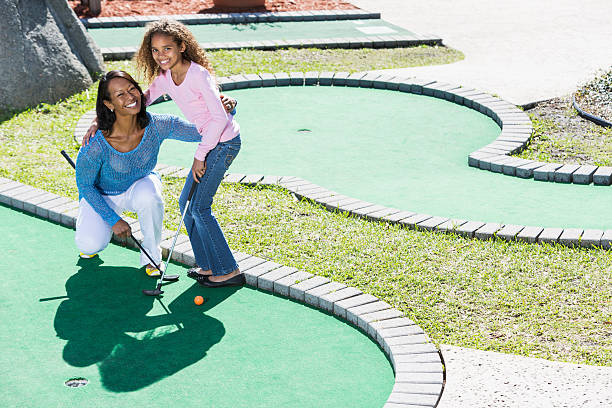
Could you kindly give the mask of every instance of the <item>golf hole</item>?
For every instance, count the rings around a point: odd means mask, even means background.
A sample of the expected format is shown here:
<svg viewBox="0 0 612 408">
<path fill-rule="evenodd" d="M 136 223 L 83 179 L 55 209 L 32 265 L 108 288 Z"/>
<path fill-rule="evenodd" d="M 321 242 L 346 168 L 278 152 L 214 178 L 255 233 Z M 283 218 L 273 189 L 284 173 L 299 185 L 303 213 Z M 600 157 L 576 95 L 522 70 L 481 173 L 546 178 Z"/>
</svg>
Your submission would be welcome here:
<svg viewBox="0 0 612 408">
<path fill-rule="evenodd" d="M 75 388 L 82 387 L 88 384 L 88 380 L 87 379 L 82 377 L 77 377 L 79 378 L 73 378 L 69 379 L 64 383 L 66 387 Z"/>
<path fill-rule="evenodd" d="M 298 129 L 298 132 L 301 133 L 306 133 L 313 132 L 309 129 L 303 128 L 302 129 Z"/>
</svg>

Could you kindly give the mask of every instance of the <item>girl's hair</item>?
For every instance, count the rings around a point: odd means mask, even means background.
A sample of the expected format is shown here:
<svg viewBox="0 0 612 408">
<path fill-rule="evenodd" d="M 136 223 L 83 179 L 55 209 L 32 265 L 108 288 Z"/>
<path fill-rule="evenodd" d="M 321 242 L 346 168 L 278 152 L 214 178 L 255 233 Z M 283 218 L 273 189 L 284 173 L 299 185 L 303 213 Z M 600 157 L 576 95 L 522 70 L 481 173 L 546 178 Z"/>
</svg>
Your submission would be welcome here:
<svg viewBox="0 0 612 408">
<path fill-rule="evenodd" d="M 162 19 L 148 24 L 141 46 L 134 57 L 138 70 L 142 73 L 146 82 L 151 83 L 154 78 L 159 74 L 160 68 L 153 58 L 152 54 L 151 45 L 152 37 L 156 34 L 163 34 L 171 37 L 177 45 L 185 44 L 185 51 L 181 53 L 183 58 L 193 62 L 205 68 L 210 74 L 214 76 L 214 71 L 209 61 L 205 52 L 199 45 L 193 34 L 188 30 L 186 26 L 176 21 L 166 19 Z"/>
<path fill-rule="evenodd" d="M 124 78 L 134 85 L 139 91 L 141 99 L 141 108 L 137 115 L 137 122 L 141 128 L 145 128 L 149 123 L 149 119 L 146 110 L 145 98 L 142 90 L 139 85 L 127 72 L 119 70 L 115 70 L 105 73 L 100 80 L 96 104 L 96 110 L 98 125 L 98 129 L 106 131 L 112 130 L 112 127 L 116 119 L 115 113 L 108 108 L 104 103 L 104 100 L 111 102 L 111 97 L 108 88 L 110 81 L 115 78 Z"/>
</svg>

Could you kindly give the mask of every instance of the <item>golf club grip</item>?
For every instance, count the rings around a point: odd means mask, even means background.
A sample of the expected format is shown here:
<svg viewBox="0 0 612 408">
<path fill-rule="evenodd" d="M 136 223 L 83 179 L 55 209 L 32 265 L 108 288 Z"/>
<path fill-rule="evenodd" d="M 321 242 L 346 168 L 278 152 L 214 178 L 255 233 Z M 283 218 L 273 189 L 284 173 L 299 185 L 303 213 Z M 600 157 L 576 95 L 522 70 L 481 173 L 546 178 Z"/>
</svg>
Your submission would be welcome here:
<svg viewBox="0 0 612 408">
<path fill-rule="evenodd" d="M 196 183 L 195 180 L 192 184 L 191 188 L 188 195 L 187 201 L 190 201 L 197 187 L 198 183 Z"/>
<path fill-rule="evenodd" d="M 61 150 L 61 153 L 63 156 L 73 168 L 75 168 L 75 164 L 73 160 L 71 158 L 65 151 L 66 150 Z"/>
</svg>

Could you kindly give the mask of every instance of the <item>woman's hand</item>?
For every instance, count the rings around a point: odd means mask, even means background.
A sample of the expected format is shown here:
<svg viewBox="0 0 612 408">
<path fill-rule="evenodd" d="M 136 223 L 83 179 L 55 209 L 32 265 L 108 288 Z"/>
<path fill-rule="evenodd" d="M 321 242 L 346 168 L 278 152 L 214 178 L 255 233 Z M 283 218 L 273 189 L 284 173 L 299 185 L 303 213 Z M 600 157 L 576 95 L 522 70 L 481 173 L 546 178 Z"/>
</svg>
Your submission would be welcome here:
<svg viewBox="0 0 612 408">
<path fill-rule="evenodd" d="M 95 134 L 98 129 L 98 125 L 97 120 L 95 117 L 90 126 L 90 127 L 84 136 L 82 140 L 82 146 L 86 146 L 88 143 L 90 138 Z"/>
<path fill-rule="evenodd" d="M 221 94 L 220 95 L 221 101 L 225 109 L 228 113 L 232 111 L 235 107 L 237 105 L 237 101 L 235 99 L 225 95 Z"/>
<path fill-rule="evenodd" d="M 112 227 L 112 230 L 115 235 L 121 238 L 126 238 L 131 235 L 131 229 L 128 223 L 121 219 L 115 223 Z"/>
<path fill-rule="evenodd" d="M 201 161 L 195 158 L 194 159 L 192 167 L 192 175 L 195 182 L 199 183 L 200 178 L 205 174 L 206 168 L 206 163 L 205 161 Z"/>
</svg>

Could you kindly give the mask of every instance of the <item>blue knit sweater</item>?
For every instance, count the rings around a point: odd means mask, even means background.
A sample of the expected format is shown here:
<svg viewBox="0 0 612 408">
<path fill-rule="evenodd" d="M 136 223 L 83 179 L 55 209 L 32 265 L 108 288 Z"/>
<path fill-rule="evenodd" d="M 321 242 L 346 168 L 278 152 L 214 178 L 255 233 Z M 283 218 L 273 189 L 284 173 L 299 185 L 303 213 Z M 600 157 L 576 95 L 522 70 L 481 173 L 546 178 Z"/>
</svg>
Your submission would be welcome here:
<svg viewBox="0 0 612 408">
<path fill-rule="evenodd" d="M 107 204 L 102 195 L 117 195 L 123 193 L 137 180 L 150 174 L 156 165 L 161 143 L 166 139 L 175 139 L 183 141 L 199 142 L 201 137 L 196 127 L 183 119 L 171 115 L 147 113 L 150 121 L 138 146 L 131 151 L 123 153 L 116 150 L 109 144 L 99 130 L 90 140 L 88 144 L 80 149 L 76 163 L 76 181 L 79 192 L 79 199 L 84 198 L 111 228 L 121 217 Z"/>
</svg>

